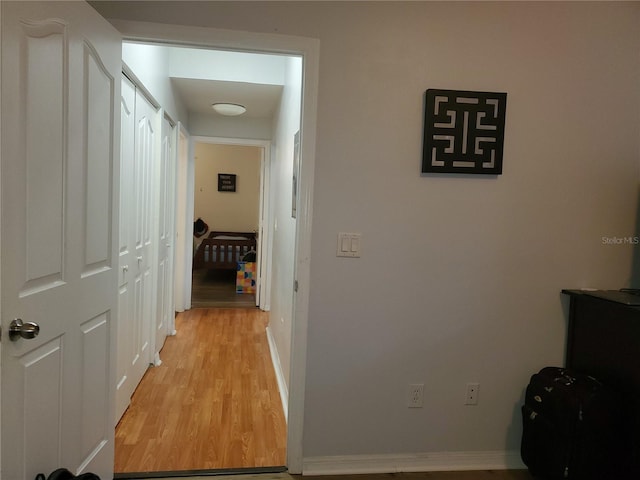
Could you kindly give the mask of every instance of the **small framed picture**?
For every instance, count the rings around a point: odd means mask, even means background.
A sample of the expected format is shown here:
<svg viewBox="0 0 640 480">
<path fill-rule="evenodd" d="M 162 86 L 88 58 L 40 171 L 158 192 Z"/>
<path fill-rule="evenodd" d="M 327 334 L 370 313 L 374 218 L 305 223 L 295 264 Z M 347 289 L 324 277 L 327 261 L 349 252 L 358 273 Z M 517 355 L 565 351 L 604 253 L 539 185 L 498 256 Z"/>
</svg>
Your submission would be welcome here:
<svg viewBox="0 0 640 480">
<path fill-rule="evenodd" d="M 218 192 L 236 192 L 236 174 L 228 174 L 218 173 Z"/>
</svg>

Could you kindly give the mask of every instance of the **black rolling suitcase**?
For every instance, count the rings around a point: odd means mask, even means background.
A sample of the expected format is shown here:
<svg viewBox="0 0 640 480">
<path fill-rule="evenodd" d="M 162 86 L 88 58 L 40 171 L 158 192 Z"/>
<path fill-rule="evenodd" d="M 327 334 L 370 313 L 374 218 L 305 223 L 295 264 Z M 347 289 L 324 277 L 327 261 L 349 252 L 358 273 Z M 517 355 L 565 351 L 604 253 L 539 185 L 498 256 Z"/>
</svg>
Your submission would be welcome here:
<svg viewBox="0 0 640 480">
<path fill-rule="evenodd" d="M 621 433 L 622 408 L 619 396 L 592 377 L 572 373 L 565 369 L 556 367 L 546 367 L 532 376 L 525 395 L 525 403 L 522 408 L 523 424 L 523 434 L 521 446 L 521 458 L 533 476 L 548 479 L 605 480 L 623 473 L 624 467 L 621 462 L 624 439 Z"/>
</svg>

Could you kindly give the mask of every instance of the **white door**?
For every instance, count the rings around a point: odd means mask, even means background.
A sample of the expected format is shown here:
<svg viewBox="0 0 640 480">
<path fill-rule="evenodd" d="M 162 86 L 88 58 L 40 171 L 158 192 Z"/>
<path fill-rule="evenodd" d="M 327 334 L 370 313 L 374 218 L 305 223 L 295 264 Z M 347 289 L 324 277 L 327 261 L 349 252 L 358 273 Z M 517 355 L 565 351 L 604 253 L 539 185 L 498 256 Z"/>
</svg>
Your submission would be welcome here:
<svg viewBox="0 0 640 480">
<path fill-rule="evenodd" d="M 192 216 L 187 215 L 188 207 L 188 196 L 189 142 L 188 135 L 180 123 L 177 129 L 176 187 L 174 217 L 175 226 L 174 273 L 174 294 L 175 310 L 180 313 L 190 307 L 190 296 L 186 296 L 187 284 L 191 284 L 192 258 L 190 253 L 193 246 L 193 227 Z"/>
<path fill-rule="evenodd" d="M 174 313 L 173 298 L 173 264 L 174 226 L 173 222 L 175 179 L 175 141 L 174 128 L 165 117 L 162 122 L 161 137 L 161 149 L 159 161 L 159 192 L 158 215 L 159 222 L 158 235 L 157 300 L 155 322 L 155 351 L 154 362 L 157 366 L 161 363 L 159 353 L 164 344 L 166 337 L 173 328 L 173 318 Z"/>
<path fill-rule="evenodd" d="M 152 213 L 154 206 L 154 171 L 156 131 L 156 110 L 151 104 L 136 88 L 130 80 L 123 75 L 121 81 L 122 86 L 120 107 L 121 127 L 120 224 L 118 284 L 118 306 L 119 310 L 117 364 L 116 410 L 115 423 L 119 420 L 129 404 L 131 396 L 152 361 L 152 332 L 154 280 L 153 273 L 153 247 L 154 243 Z"/>
<path fill-rule="evenodd" d="M 123 75 L 122 80 L 120 116 L 121 116 L 120 210 L 118 306 L 117 353 L 116 413 L 115 420 L 116 424 L 128 406 L 132 395 L 137 385 L 132 372 L 139 368 L 139 363 L 143 361 L 138 354 L 134 340 L 136 331 L 134 293 L 134 267 L 137 262 L 135 255 L 135 237 L 136 205 L 134 199 L 135 131 L 135 86 Z"/>
<path fill-rule="evenodd" d="M 134 170 L 134 195 L 127 207 L 135 212 L 134 233 L 133 241 L 135 256 L 133 260 L 134 304 L 134 321 L 136 330 L 133 334 L 136 365 L 133 371 L 134 382 L 136 386 L 153 360 L 152 328 L 155 311 L 154 296 L 155 285 L 154 268 L 154 251 L 156 240 L 154 216 L 153 212 L 156 207 L 155 184 L 155 176 L 156 146 L 158 131 L 157 124 L 157 110 L 140 91 L 136 89 L 135 106 L 135 147 Z"/>
<path fill-rule="evenodd" d="M 62 465 L 74 472 L 92 471 L 104 478 L 112 478 L 113 464 L 115 361 L 115 324 L 117 320 L 119 117 L 121 39 L 118 33 L 85 2 L 1 2 L 2 29 L 1 266 L 2 356 L 1 360 L 2 400 L 2 476 L 8 480 L 31 480 L 40 472 L 47 473 Z M 17 318 L 40 325 L 39 335 L 30 339 L 10 335 L 10 326 Z M 34 329 L 23 327 L 23 335 L 28 338 Z"/>
</svg>

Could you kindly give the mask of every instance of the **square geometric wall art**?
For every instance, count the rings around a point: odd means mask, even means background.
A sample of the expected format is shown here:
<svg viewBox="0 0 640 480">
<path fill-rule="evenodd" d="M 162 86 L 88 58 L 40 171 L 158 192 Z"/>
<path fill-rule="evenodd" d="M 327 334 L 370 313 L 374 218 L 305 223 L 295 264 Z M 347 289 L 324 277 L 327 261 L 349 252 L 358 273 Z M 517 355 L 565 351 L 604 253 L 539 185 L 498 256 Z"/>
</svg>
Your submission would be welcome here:
<svg viewBox="0 0 640 480">
<path fill-rule="evenodd" d="M 503 147 L 506 112 L 506 93 L 477 92 L 433 89 L 428 89 L 426 93 L 423 146 L 422 173 L 502 174 Z"/>
</svg>

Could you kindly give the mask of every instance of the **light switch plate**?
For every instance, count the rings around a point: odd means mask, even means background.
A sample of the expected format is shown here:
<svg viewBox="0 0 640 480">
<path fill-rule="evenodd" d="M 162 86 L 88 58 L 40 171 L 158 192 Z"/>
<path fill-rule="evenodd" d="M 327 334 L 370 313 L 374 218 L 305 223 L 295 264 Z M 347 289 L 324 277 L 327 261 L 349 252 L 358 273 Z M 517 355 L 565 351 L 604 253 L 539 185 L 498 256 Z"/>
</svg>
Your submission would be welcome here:
<svg viewBox="0 0 640 480">
<path fill-rule="evenodd" d="M 338 234 L 337 247 L 337 251 L 336 255 L 339 257 L 348 257 L 355 258 L 360 257 L 361 241 L 361 233 L 347 233 L 341 232 Z"/>
</svg>

